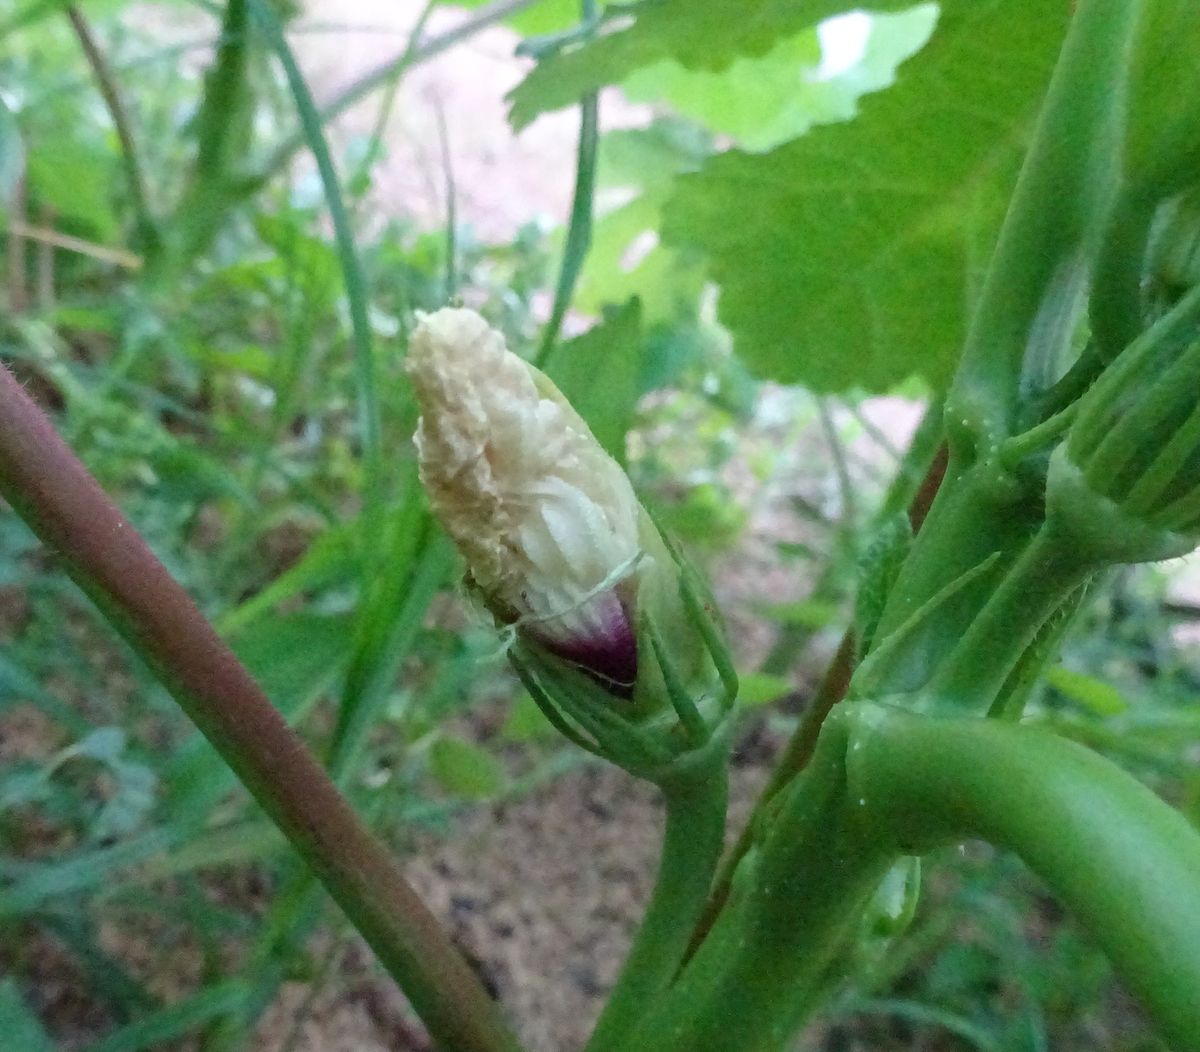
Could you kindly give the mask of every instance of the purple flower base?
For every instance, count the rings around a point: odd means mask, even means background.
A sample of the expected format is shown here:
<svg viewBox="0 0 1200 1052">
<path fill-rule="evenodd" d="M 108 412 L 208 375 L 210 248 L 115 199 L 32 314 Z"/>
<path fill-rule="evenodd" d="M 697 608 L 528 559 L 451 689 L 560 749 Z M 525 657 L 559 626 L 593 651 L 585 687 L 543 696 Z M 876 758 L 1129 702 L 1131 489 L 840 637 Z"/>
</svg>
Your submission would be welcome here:
<svg viewBox="0 0 1200 1052">
<path fill-rule="evenodd" d="M 569 634 L 560 631 L 542 631 L 534 633 L 545 647 L 557 656 L 575 665 L 613 695 L 626 699 L 632 697 L 638 670 L 638 650 L 635 630 L 624 605 L 614 593 L 608 593 L 607 601 L 591 612 L 597 615 L 589 618 L 585 629 L 583 624 Z"/>
</svg>

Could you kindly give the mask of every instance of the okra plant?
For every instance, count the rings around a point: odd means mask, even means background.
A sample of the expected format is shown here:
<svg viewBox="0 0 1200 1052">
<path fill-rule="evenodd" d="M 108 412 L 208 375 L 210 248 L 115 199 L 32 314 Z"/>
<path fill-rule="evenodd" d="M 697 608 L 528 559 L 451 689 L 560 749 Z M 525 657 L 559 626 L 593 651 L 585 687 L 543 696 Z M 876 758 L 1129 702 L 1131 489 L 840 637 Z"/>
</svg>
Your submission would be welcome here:
<svg viewBox="0 0 1200 1052">
<path fill-rule="evenodd" d="M 704 582 L 547 374 L 506 348 L 503 336 L 472 310 L 452 306 L 418 318 L 406 362 L 422 415 L 416 438 L 427 501 L 462 555 L 469 598 L 494 620 L 516 673 L 551 724 L 576 746 L 660 788 L 667 805 L 660 875 L 620 977 L 588 1045 L 589 1052 L 769 1052 L 784 1049 L 847 973 L 861 941 L 902 931 L 920 891 L 920 856 L 943 844 L 981 838 L 1020 856 L 1096 940 L 1173 1049 L 1200 1050 L 1200 832 L 1124 771 L 1080 745 L 1021 723 L 1022 707 L 1090 591 L 1114 567 L 1186 555 L 1200 543 L 1200 8 L 1185 0 L 1080 0 L 1066 19 L 1065 0 L 1045 1 L 1067 27 L 1004 219 L 981 276 L 944 406 L 944 449 L 929 471 L 916 531 L 888 524 L 864 561 L 856 614 L 841 653 L 850 675 L 809 709 L 737 844 L 723 856 L 728 755 L 737 717 L 737 679 L 714 601 Z M 376 951 L 442 1047 L 453 1052 L 509 1052 L 520 1047 L 506 1020 L 336 788 L 7 373 L 0 377 L 0 487 L 219 749 Z M 590 16 L 578 32 L 540 43 L 541 64 L 515 98 L 517 121 L 619 75 L 595 69 L 696 47 L 712 26 L 668 0 L 634 6 L 632 29 Z M 752 52 L 767 18 L 815 21 L 837 5 L 757 3 L 763 17 L 729 29 Z M 643 53 L 621 41 L 642 31 Z M 739 215 L 720 217 L 736 237 Z"/>
</svg>

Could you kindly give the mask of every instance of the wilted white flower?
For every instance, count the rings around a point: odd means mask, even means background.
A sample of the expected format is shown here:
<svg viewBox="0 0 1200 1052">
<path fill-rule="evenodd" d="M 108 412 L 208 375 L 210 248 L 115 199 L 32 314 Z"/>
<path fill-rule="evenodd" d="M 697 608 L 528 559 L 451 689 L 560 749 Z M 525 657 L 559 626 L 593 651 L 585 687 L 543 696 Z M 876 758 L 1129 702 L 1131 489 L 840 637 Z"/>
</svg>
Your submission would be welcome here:
<svg viewBox="0 0 1200 1052">
<path fill-rule="evenodd" d="M 506 349 L 503 336 L 473 310 L 448 308 L 422 317 L 410 343 L 407 366 L 422 412 L 416 436 L 422 480 L 435 511 L 467 561 L 470 584 L 500 621 L 516 626 L 560 656 L 583 667 L 618 694 L 630 694 L 637 675 L 637 634 L 634 623 L 644 513 L 623 470 L 599 445 L 583 421 L 545 376 Z"/>
</svg>

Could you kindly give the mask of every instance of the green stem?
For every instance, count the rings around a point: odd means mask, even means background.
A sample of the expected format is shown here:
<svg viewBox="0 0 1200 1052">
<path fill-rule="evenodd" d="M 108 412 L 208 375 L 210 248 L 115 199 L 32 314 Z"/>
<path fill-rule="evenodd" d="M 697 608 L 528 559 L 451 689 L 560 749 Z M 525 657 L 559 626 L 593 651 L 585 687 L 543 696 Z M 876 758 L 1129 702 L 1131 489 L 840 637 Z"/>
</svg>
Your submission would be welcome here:
<svg viewBox="0 0 1200 1052">
<path fill-rule="evenodd" d="M 518 1047 L 502 1023 L 494 1004 L 381 844 L 363 824 L 317 762 L 224 643 L 6 369 L 0 369 L 0 492 L 48 548 L 59 555 L 67 572 L 158 677 L 320 879 L 412 1001 L 436 1041 L 455 1052 L 511 1052 Z"/>
<path fill-rule="evenodd" d="M 874 636 L 877 648 L 905 625 L 910 629 L 906 644 L 889 659 L 887 675 L 889 690 L 897 693 L 916 691 L 925 687 L 964 628 L 973 621 L 1009 565 L 1015 561 L 1037 531 L 1042 517 L 1041 480 L 1025 480 L 1004 468 L 998 455 L 965 467 L 966 454 L 951 452 L 946 469 L 945 480 L 890 592 Z M 929 612 L 918 625 L 911 625 L 915 614 L 991 558 L 993 566 Z"/>
<path fill-rule="evenodd" d="M 394 78 L 425 62 L 429 61 L 483 30 L 532 6 L 541 0 L 495 0 L 458 26 L 416 47 L 409 45 L 404 52 L 369 71 L 346 87 L 342 92 L 320 109 L 318 117 L 320 127 L 327 125 Z M 282 170 L 307 143 L 306 135 L 300 134 L 288 138 L 275 149 L 263 167 L 261 181 L 265 181 Z"/>
<path fill-rule="evenodd" d="M 941 664 L 929 688 L 932 705 L 950 705 L 959 710 L 988 710 L 1044 625 L 1084 583 L 1096 567 L 1073 557 L 1050 528 L 1044 526 L 1025 548 Z"/>
<path fill-rule="evenodd" d="M 285 38 L 280 21 L 266 0 L 248 0 L 251 16 L 263 32 L 283 67 L 307 143 L 317 165 L 330 215 L 349 308 L 356 386 L 356 401 L 364 470 L 364 506 L 362 516 L 364 535 L 368 540 L 363 567 L 364 581 L 373 581 L 378 571 L 378 547 L 369 541 L 380 533 L 384 484 L 379 402 L 376 378 L 377 371 L 372 342 L 366 281 L 336 170 L 321 125 L 321 120 L 306 81 Z"/>
<path fill-rule="evenodd" d="M 1146 325 L 1143 291 L 1143 279 L 1146 257 L 1157 200 L 1134 193 L 1127 188 L 1115 206 L 1105 234 L 1103 249 L 1098 260 L 1089 299 L 1089 318 L 1094 339 L 1103 359 L 1110 362 L 1142 332 Z"/>
<path fill-rule="evenodd" d="M 214 60 L 205 75 L 203 98 L 194 119 L 197 148 L 196 157 L 188 184 L 180 198 L 172 225 L 178 249 L 162 276 L 167 282 L 178 268 L 208 247 L 226 213 L 238 196 L 237 173 L 244 171 L 245 153 L 251 137 L 252 101 L 247 80 L 250 40 L 247 0 L 226 0 Z"/>
<path fill-rule="evenodd" d="M 855 669 L 857 643 L 853 631 L 847 629 L 802 717 L 784 749 L 743 830 L 721 864 L 708 902 L 693 931 L 690 950 L 694 951 L 705 938 L 728 898 L 734 872 L 752 845 L 761 817 L 778 792 L 807 765 L 813 754 L 823 724 L 835 706 L 844 699 Z M 936 401 L 927 409 L 875 519 L 881 523 L 905 508 L 913 531 L 919 533 L 943 480 L 946 467 L 946 449 L 942 442 L 942 405 Z M 784 662 L 777 669 L 764 664 L 764 670 L 784 673 L 791 665 Z M 771 654 L 779 654 L 781 638 Z"/>
<path fill-rule="evenodd" d="M 1025 459 L 1057 443 L 1070 427 L 1077 412 L 1077 403 L 1072 403 L 1029 429 L 1006 440 L 1000 448 L 1000 460 L 1006 470 L 1015 471 Z"/>
<path fill-rule="evenodd" d="M 726 742 L 717 742 L 700 757 L 688 756 L 685 769 L 661 784 L 667 810 L 660 869 L 647 909 L 619 978 L 587 1046 L 587 1052 L 621 1052 L 634 1046 L 629 1040 L 639 1022 L 668 987 L 681 966 L 693 926 L 705 904 L 723 844 L 727 801 Z"/>
<path fill-rule="evenodd" d="M 1129 50 L 1140 5 L 1102 0 L 1081 0 L 1074 15 L 993 256 L 948 402 L 948 430 L 953 451 L 986 449 L 1009 434 L 1016 420 L 1021 374 L 1031 357 L 1050 362 L 1066 351 L 1074 331 L 1074 319 L 1082 305 L 1083 280 L 1092 268 L 1119 180 L 1120 138 L 1127 89 Z"/>
<path fill-rule="evenodd" d="M 924 718 L 861 705 L 850 761 L 851 779 L 875 825 L 906 848 L 923 851 L 937 843 L 977 837 L 1011 848 L 1044 880 L 1100 945 L 1126 983 L 1143 1001 L 1170 1046 L 1180 1052 L 1200 1051 L 1200 837 L 1187 820 L 1124 771 L 1079 745 L 1034 728 L 989 720 Z"/>
<path fill-rule="evenodd" d="M 580 131 L 577 151 L 576 178 L 569 222 L 551 315 L 545 327 L 533 364 L 544 370 L 556 344 L 592 239 L 593 209 L 598 150 L 598 93 L 592 92 L 582 98 L 580 106 Z M 590 8 L 585 2 L 585 19 Z"/>
<path fill-rule="evenodd" d="M 828 966 L 859 919 L 863 906 L 892 861 L 892 843 L 877 835 L 865 836 L 846 781 L 847 721 L 835 714 L 826 724 L 811 764 L 779 797 L 755 844 L 736 872 L 730 896 L 715 925 L 680 976 L 626 1047 L 648 1052 L 776 1052 L 788 1046 L 792 1034 L 819 1000 Z"/>
<path fill-rule="evenodd" d="M 140 244 L 144 253 L 149 256 L 154 255 L 160 246 L 158 227 L 151 210 L 144 175 L 127 111 L 103 52 L 97 43 L 86 20 L 78 7 L 71 5 L 66 8 L 66 13 L 94 76 L 121 145 L 121 156 L 129 187 L 130 199 L 136 217 Z"/>
</svg>

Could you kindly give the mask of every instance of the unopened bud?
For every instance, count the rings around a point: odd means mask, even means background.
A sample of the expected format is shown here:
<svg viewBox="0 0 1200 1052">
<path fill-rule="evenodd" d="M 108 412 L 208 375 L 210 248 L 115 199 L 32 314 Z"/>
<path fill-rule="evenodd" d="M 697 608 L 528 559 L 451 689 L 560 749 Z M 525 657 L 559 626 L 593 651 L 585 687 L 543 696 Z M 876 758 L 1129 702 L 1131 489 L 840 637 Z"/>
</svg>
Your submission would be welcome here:
<svg viewBox="0 0 1200 1052">
<path fill-rule="evenodd" d="M 1154 326 L 1130 345 L 1083 396 L 1066 441 L 1053 453 L 1047 484 L 1047 520 L 1081 558 L 1098 564 L 1151 561 L 1187 554 L 1200 542 L 1200 405 L 1195 394 L 1200 387 L 1199 293 L 1193 292 Z"/>
<path fill-rule="evenodd" d="M 421 318 L 410 347 L 407 367 L 423 414 L 416 435 L 421 477 L 435 511 L 466 560 L 468 587 L 498 620 L 517 634 L 512 656 L 532 692 L 542 689 L 582 732 L 574 739 L 632 768 L 647 769 L 678 752 L 707 742 L 728 708 L 735 688 L 719 633 L 679 559 L 668 547 L 619 465 L 601 448 L 583 420 L 546 376 L 507 350 L 502 336 L 471 309 L 444 309 Z"/>
</svg>

